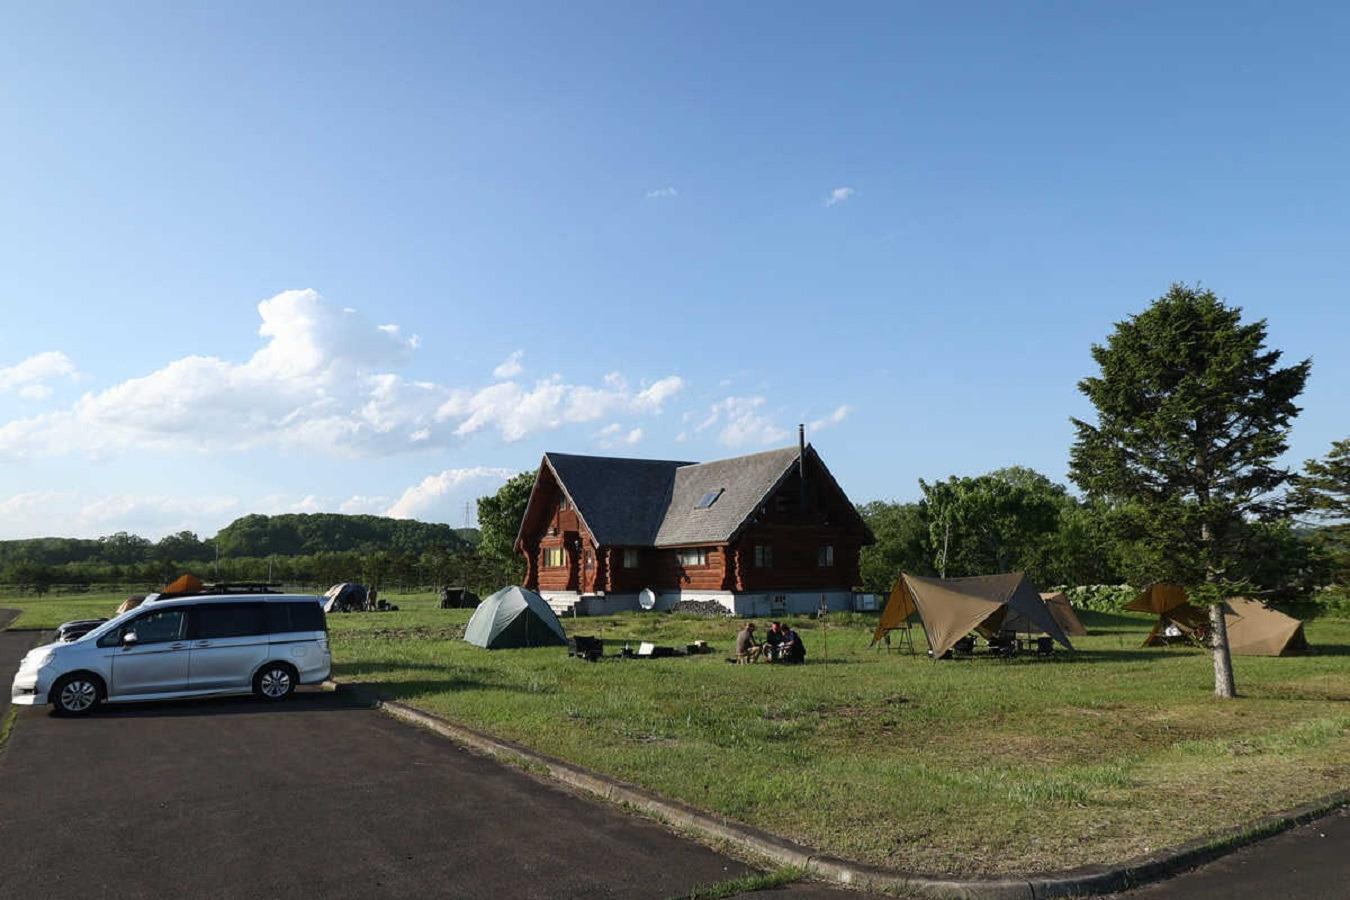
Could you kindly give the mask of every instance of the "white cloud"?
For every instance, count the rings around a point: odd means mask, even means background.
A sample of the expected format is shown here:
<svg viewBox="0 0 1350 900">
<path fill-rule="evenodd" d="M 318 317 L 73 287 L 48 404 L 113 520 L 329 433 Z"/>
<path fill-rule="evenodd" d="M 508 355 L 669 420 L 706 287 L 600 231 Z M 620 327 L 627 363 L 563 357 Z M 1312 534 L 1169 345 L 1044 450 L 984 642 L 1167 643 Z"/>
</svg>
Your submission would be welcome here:
<svg viewBox="0 0 1350 900">
<path fill-rule="evenodd" d="M 595 437 L 599 446 L 607 449 L 622 446 L 633 446 L 641 442 L 645 432 L 640 426 L 625 431 L 624 427 L 617 423 L 612 423 L 596 433 Z"/>
<path fill-rule="evenodd" d="M 842 203 L 850 199 L 856 195 L 856 189 L 846 186 L 833 189 L 826 198 L 823 203 L 824 206 L 829 207 Z"/>
<path fill-rule="evenodd" d="M 678 196 L 678 191 L 672 186 L 667 186 L 662 188 L 650 190 L 646 192 L 647 199 L 670 198 Z"/>
<path fill-rule="evenodd" d="M 496 429 L 505 441 L 516 441 L 536 432 L 555 429 L 564 425 L 593 422 L 615 413 L 653 414 L 660 411 L 664 402 L 682 390 L 683 382 L 678 376 L 666 377 L 635 393 L 616 372 L 604 378 L 603 387 L 566 384 L 557 376 L 536 382 L 532 388 L 525 388 L 515 382 L 501 382 L 474 392 L 456 391 L 437 411 L 438 420 L 460 419 L 454 433 L 463 437 L 486 429 Z"/>
<path fill-rule="evenodd" d="M 477 466 L 467 468 L 447 469 L 437 474 L 428 476 L 409 488 L 385 511 L 385 515 L 395 518 L 408 518 L 425 517 L 430 511 L 439 506 L 443 507 L 446 497 L 467 483 L 480 480 L 505 481 L 518 473 L 510 469 Z M 443 519 L 451 518 L 447 514 Z"/>
<path fill-rule="evenodd" d="M 31 356 L 12 366 L 0 368 L 0 393 L 14 392 L 26 400 L 44 400 L 52 394 L 53 390 L 47 382 L 62 378 L 74 378 L 77 373 L 74 363 L 65 353 L 58 351 L 46 351 Z"/>
<path fill-rule="evenodd" d="M 512 353 L 500 364 L 493 371 L 493 376 L 500 380 L 511 379 L 521 374 L 525 369 L 521 363 L 525 351 L 518 349 Z"/>
<path fill-rule="evenodd" d="M 592 421 L 619 412 L 653 414 L 684 385 L 679 376 L 668 376 L 634 392 L 617 373 L 606 377 L 601 386 L 567 384 L 558 375 L 527 388 L 505 380 L 477 390 L 409 380 L 391 371 L 408 362 L 419 343 L 416 337 L 403 338 L 397 325 L 373 325 L 353 310 L 334 306 L 312 290 L 291 290 L 259 303 L 261 347 L 243 363 L 202 355 L 184 356 L 144 375 L 83 396 L 69 407 L 0 424 L 0 458 L 81 451 L 97 456 L 125 450 L 235 450 L 269 446 L 345 455 L 384 455 L 420 448 L 447 446 L 468 435 L 493 427 L 508 441 L 567 424 Z M 19 389 L 41 383 L 32 373 L 74 372 L 64 355 L 41 354 L 7 370 L 10 385 Z M 521 365 L 519 350 L 498 367 L 498 375 Z"/>
<path fill-rule="evenodd" d="M 200 496 L 184 497 L 120 494 L 87 497 L 71 491 L 36 491 L 16 494 L 0 500 L 0 539 L 48 536 L 96 537 L 119 531 L 129 531 L 152 539 L 183 530 L 191 530 L 210 535 L 242 512 L 238 498 L 228 496 Z"/>
<path fill-rule="evenodd" d="M 788 430 L 778 425 L 762 411 L 766 401 L 763 396 L 730 396 L 713 404 L 693 429 L 696 434 L 717 427 L 717 438 L 722 444 L 732 447 L 769 445 L 784 440 L 789 434 Z"/>
<path fill-rule="evenodd" d="M 638 393 L 635 402 L 636 409 L 645 410 L 659 410 L 665 402 L 679 393 L 684 388 L 684 380 L 678 376 L 668 376 L 655 382 Z"/>
<path fill-rule="evenodd" d="M 811 431 L 819 431 L 843 422 L 850 413 L 852 408 L 848 404 L 838 406 L 833 412 L 822 418 L 814 420 L 808 426 Z"/>
<path fill-rule="evenodd" d="M 375 496 L 355 495 L 339 503 L 337 510 L 341 513 L 352 515 L 358 514 L 377 515 L 383 515 L 390 502 L 388 497 L 380 495 Z"/>
</svg>

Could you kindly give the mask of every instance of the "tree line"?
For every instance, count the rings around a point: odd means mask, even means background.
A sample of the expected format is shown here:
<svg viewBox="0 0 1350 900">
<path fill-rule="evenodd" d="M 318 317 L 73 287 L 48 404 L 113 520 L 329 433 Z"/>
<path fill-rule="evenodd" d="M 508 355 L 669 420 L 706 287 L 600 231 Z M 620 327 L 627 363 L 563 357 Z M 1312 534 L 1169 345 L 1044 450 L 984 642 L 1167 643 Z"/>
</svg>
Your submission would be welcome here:
<svg viewBox="0 0 1350 900">
<path fill-rule="evenodd" d="M 206 540 L 187 530 L 154 541 L 125 531 L 95 539 L 47 538 L 0 541 L 0 582 L 25 591 L 44 592 L 53 585 L 138 585 L 147 588 L 161 586 L 187 570 L 212 581 L 273 581 L 291 584 L 324 585 L 348 580 L 406 585 L 448 584 L 485 586 L 500 574 L 501 565 L 478 558 L 476 529 L 453 529 L 445 524 L 337 514 L 288 514 L 275 516 L 251 515 L 239 518 Z"/>
</svg>

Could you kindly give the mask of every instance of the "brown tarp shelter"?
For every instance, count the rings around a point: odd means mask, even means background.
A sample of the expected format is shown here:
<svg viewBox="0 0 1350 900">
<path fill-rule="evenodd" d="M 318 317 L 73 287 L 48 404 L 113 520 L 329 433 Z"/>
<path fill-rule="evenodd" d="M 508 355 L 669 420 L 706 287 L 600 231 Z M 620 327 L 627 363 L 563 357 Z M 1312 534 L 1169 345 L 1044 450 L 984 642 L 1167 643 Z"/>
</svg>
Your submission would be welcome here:
<svg viewBox="0 0 1350 900">
<path fill-rule="evenodd" d="M 1281 656 L 1306 651 L 1307 643 L 1300 621 L 1249 598 L 1233 597 L 1225 600 L 1225 620 L 1230 652 L 1235 655 Z M 1157 583 L 1150 586 L 1125 608 L 1132 611 L 1156 613 L 1159 619 L 1145 641 L 1143 646 L 1155 646 L 1164 643 L 1163 634 L 1168 624 L 1175 625 L 1186 636 L 1197 643 L 1204 644 L 1209 624 L 1207 611 L 1189 603 L 1185 589 L 1175 584 Z"/>
<path fill-rule="evenodd" d="M 1041 597 L 1051 614 L 1062 628 L 1066 635 L 1073 636 L 1086 636 L 1087 632 L 1069 601 L 1066 594 L 1062 591 L 1048 593 L 1041 593 Z"/>
<path fill-rule="evenodd" d="M 987 634 L 1015 630 L 1044 632 L 1071 650 L 1072 645 L 1036 590 L 1021 572 L 995 575 L 945 579 L 902 574 L 897 589 L 892 592 L 874 634 L 874 644 L 888 631 L 901 626 L 910 613 L 918 612 L 934 658 L 941 657 L 961 638 L 975 629 Z"/>
<path fill-rule="evenodd" d="M 1281 656 L 1306 651 L 1307 647 L 1302 622 L 1252 599 L 1235 597 L 1226 601 L 1232 612 L 1225 617 L 1230 653 L 1240 655 Z"/>
<path fill-rule="evenodd" d="M 133 595 L 121 603 L 116 609 L 114 615 L 119 615 L 137 607 L 145 600 L 145 595 Z"/>
<path fill-rule="evenodd" d="M 1154 627 L 1144 641 L 1144 646 L 1160 646 L 1166 643 L 1166 628 L 1174 625 L 1186 639 L 1203 646 L 1208 630 L 1208 616 L 1206 611 L 1189 603 L 1185 589 L 1177 584 L 1158 582 L 1149 585 L 1133 600 L 1123 608 L 1130 611 L 1156 614 L 1159 618 Z"/>
</svg>

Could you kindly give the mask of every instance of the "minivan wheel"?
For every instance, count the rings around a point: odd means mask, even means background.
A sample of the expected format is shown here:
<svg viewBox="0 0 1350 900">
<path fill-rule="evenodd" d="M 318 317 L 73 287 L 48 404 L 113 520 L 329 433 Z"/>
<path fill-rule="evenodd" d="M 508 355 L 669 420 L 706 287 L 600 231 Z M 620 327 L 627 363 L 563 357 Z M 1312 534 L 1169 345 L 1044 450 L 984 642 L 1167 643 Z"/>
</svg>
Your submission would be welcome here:
<svg viewBox="0 0 1350 900">
<path fill-rule="evenodd" d="M 296 674 L 292 668 L 283 664 L 269 664 L 261 669 L 255 677 L 253 686 L 255 694 L 264 701 L 273 702 L 284 700 L 294 691 L 296 680 Z"/>
<path fill-rule="evenodd" d="M 54 711 L 59 715 L 75 716 L 86 715 L 97 707 L 101 699 L 101 688 L 93 677 L 79 673 L 63 676 L 57 681 L 49 694 Z"/>
</svg>

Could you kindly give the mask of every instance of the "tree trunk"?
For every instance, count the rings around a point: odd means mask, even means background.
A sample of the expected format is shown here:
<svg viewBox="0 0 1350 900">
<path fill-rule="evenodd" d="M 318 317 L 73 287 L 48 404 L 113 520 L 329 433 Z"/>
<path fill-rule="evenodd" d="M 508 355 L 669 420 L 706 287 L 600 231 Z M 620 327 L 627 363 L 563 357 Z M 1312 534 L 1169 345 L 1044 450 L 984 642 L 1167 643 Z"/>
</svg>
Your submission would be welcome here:
<svg viewBox="0 0 1350 900">
<path fill-rule="evenodd" d="M 1214 603 L 1209 606 L 1210 634 L 1215 680 L 1215 694 L 1216 698 L 1229 699 L 1237 697 L 1226 628 L 1226 621 L 1224 615 L 1224 603 Z"/>
</svg>

